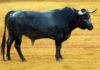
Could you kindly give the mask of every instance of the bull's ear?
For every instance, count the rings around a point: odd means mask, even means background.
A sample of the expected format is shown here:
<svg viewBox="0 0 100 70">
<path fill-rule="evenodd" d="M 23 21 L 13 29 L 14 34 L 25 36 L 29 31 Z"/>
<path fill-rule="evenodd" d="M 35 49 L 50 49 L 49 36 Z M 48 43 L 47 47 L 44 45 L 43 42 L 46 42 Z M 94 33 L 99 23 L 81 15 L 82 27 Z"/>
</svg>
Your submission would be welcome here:
<svg viewBox="0 0 100 70">
<path fill-rule="evenodd" d="M 87 12 L 92 13 L 93 13 L 97 11 L 97 9 L 93 10 L 90 10 Z"/>
</svg>

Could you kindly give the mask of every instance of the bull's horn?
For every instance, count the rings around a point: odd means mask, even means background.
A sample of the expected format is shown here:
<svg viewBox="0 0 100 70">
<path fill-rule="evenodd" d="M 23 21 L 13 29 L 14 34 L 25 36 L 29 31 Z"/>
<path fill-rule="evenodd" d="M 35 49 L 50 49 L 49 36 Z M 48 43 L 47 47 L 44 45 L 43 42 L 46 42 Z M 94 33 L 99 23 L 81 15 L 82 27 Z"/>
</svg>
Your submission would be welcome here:
<svg viewBox="0 0 100 70">
<path fill-rule="evenodd" d="M 82 12 L 81 10 L 79 11 L 78 12 L 79 15 L 83 15 L 87 12 Z"/>
<path fill-rule="evenodd" d="M 97 9 L 93 10 L 89 10 L 88 12 L 90 13 L 94 13 Z"/>
</svg>

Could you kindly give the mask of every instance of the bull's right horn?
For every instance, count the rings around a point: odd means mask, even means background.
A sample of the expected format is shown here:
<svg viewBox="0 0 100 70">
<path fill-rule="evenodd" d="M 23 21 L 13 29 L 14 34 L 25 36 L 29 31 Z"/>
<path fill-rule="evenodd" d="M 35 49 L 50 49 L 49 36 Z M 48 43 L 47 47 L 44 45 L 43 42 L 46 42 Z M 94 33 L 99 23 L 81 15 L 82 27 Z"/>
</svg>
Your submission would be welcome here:
<svg viewBox="0 0 100 70">
<path fill-rule="evenodd" d="M 89 10 L 88 12 L 90 13 L 94 13 L 97 9 L 93 10 Z"/>
</svg>

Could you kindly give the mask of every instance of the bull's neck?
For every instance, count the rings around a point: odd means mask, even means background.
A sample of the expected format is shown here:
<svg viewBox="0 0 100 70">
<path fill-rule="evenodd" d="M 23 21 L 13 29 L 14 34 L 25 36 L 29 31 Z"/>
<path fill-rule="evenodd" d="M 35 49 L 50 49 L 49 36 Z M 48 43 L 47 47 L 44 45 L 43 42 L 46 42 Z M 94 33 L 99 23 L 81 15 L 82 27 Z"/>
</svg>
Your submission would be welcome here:
<svg viewBox="0 0 100 70">
<path fill-rule="evenodd" d="M 78 20 L 78 16 L 77 13 L 75 17 L 74 15 L 74 17 L 69 23 L 69 29 L 70 33 L 77 28 L 78 28 L 78 22 L 79 24 Z"/>
<path fill-rule="evenodd" d="M 65 9 L 64 11 L 63 9 L 62 17 L 66 23 L 66 26 L 70 27 L 67 29 L 69 29 L 69 33 L 70 33 L 79 26 L 78 25 L 77 22 L 78 24 L 78 10 L 74 9 L 72 10 L 70 9 L 69 11 Z"/>
<path fill-rule="evenodd" d="M 76 26 L 71 26 L 69 29 L 69 31 L 70 33 L 78 27 Z"/>
</svg>

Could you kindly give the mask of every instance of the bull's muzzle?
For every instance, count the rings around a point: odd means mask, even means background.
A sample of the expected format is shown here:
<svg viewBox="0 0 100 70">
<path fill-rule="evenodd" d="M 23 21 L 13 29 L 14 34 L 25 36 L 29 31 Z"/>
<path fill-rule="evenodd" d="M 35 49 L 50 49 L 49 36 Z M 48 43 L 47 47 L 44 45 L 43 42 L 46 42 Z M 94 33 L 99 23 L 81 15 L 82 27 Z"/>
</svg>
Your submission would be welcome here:
<svg viewBox="0 0 100 70">
<path fill-rule="evenodd" d="M 92 23 L 88 23 L 87 29 L 90 30 L 94 29 L 93 28 L 93 27 Z"/>
</svg>

